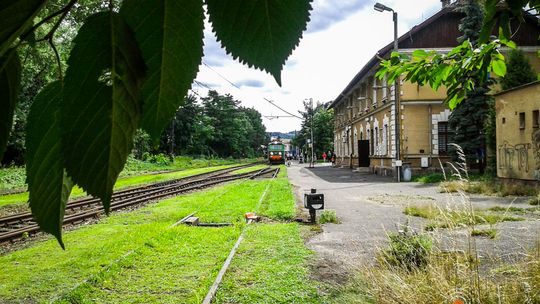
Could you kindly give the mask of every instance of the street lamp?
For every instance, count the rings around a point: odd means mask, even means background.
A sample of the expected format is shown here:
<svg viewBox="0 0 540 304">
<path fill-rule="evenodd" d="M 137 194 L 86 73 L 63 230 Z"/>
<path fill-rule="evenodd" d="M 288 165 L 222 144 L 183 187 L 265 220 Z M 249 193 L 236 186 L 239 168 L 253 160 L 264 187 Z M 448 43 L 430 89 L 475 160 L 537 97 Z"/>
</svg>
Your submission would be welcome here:
<svg viewBox="0 0 540 304">
<path fill-rule="evenodd" d="M 396 162 L 395 163 L 397 174 L 397 182 L 400 182 L 401 166 L 400 153 L 400 123 L 399 112 L 400 114 L 399 103 L 398 78 L 395 80 L 394 86 L 395 108 L 395 147 L 396 145 L 395 158 Z M 376 3 L 374 6 L 374 10 L 381 12 L 386 11 L 390 11 L 393 13 L 394 31 L 394 46 L 393 51 L 396 52 L 398 51 L 397 23 L 398 19 L 397 13 L 391 8 L 380 3 Z"/>
</svg>

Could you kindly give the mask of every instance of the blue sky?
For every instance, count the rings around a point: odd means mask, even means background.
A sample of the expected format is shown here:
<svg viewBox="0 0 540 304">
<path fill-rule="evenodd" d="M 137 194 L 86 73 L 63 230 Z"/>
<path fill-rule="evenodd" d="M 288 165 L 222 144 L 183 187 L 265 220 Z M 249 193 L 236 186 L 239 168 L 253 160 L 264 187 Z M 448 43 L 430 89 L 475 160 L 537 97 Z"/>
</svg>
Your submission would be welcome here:
<svg viewBox="0 0 540 304">
<path fill-rule="evenodd" d="M 259 70 L 251 69 L 237 62 L 222 49 L 211 32 L 211 26 L 207 24 L 205 31 L 205 44 L 203 61 L 192 90 L 202 96 L 211 88 L 222 94 L 231 94 L 236 99 L 241 101 L 243 106 L 256 108 L 263 115 L 272 116 L 287 115 L 264 100 L 272 100 L 281 107 L 293 113 L 303 109 L 302 100 L 311 98 L 315 101 L 326 102 L 335 98 L 369 59 L 381 48 L 392 41 L 393 37 L 392 13 L 388 12 L 381 13 L 374 10 L 373 6 L 377 1 L 347 0 L 314 0 L 310 23 L 299 45 L 288 59 L 282 73 L 282 87 L 279 87 L 271 76 Z M 398 31 L 400 35 L 406 32 L 441 9 L 441 2 L 437 0 L 379 0 L 398 12 Z M 289 131 L 300 128 L 301 121 L 295 118 L 284 118 L 272 119 L 262 118 L 268 131 Z"/>
</svg>

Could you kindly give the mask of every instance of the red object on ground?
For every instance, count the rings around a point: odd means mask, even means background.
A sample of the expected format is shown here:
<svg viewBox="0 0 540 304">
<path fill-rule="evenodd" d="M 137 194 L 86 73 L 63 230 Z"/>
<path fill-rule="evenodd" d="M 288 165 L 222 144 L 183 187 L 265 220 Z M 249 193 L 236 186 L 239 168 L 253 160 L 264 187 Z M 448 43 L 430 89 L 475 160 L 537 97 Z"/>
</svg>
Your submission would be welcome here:
<svg viewBox="0 0 540 304">
<path fill-rule="evenodd" d="M 245 213 L 245 218 L 248 220 L 255 220 L 259 217 L 253 212 L 247 212 L 249 213 Z"/>
</svg>

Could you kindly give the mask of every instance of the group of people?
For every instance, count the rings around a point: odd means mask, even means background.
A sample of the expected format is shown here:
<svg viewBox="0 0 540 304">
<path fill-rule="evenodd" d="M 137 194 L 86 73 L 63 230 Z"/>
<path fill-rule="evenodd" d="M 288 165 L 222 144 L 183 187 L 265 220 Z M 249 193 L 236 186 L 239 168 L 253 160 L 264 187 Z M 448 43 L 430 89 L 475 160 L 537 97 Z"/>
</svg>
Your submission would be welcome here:
<svg viewBox="0 0 540 304">
<path fill-rule="evenodd" d="M 335 164 L 335 153 L 332 153 L 334 152 L 330 150 L 327 152 L 323 152 L 322 155 L 323 161 L 325 162 L 329 161 L 333 163 L 331 164 Z"/>
</svg>

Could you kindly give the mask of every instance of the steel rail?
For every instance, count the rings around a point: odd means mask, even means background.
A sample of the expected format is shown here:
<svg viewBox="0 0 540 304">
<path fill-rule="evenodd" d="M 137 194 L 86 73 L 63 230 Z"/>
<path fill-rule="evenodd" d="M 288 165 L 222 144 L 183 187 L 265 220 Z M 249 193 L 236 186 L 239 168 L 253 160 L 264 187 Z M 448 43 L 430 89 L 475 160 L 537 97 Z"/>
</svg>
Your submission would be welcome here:
<svg viewBox="0 0 540 304">
<path fill-rule="evenodd" d="M 275 169 L 266 168 L 254 173 L 250 172 L 242 174 L 226 176 L 216 176 L 208 178 L 202 178 L 173 185 L 167 186 L 157 189 L 149 189 L 138 196 L 125 198 L 111 202 L 110 211 L 114 211 L 128 207 L 145 203 L 191 191 L 203 189 L 226 182 L 246 178 L 253 178 L 265 174 Z M 40 231 L 39 226 L 33 222 L 25 222 L 25 226 L 15 229 L 11 229 L 4 233 L 0 233 L 0 243 L 19 238 L 26 234 L 32 234 Z M 98 207 L 71 214 L 64 217 L 63 225 L 71 224 L 89 219 L 98 217 L 106 212 L 100 204 Z"/>
<path fill-rule="evenodd" d="M 256 163 L 243 165 L 233 167 L 220 169 L 213 171 L 189 176 L 172 180 L 150 184 L 122 190 L 114 192 L 112 196 L 111 201 L 122 199 L 132 196 L 135 196 L 151 189 L 157 189 L 178 183 L 180 183 L 197 178 L 218 176 L 232 172 L 236 170 L 256 165 Z M 16 214 L 0 218 L 0 228 L 33 221 L 33 216 L 30 211 Z M 66 211 L 70 211 L 77 208 L 89 207 L 92 205 L 102 204 L 100 198 L 90 197 L 80 199 L 71 201 L 66 204 Z"/>
</svg>

